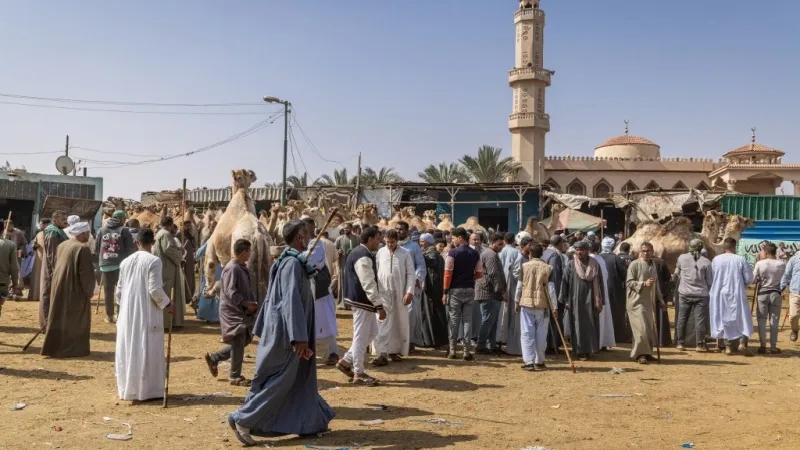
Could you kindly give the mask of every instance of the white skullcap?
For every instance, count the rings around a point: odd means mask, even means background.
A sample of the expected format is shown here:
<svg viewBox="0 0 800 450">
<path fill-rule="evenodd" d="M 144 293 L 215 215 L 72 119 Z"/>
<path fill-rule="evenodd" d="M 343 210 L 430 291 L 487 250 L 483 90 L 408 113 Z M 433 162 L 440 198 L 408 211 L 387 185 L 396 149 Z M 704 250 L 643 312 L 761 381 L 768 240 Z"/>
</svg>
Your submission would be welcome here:
<svg viewBox="0 0 800 450">
<path fill-rule="evenodd" d="M 81 220 L 79 216 L 75 215 L 70 215 L 69 217 L 68 215 L 67 222 L 68 226 L 71 226 L 77 224 Z"/>
<path fill-rule="evenodd" d="M 529 232 L 525 231 L 521 231 L 516 235 L 515 239 L 515 243 L 520 246 L 521 240 L 525 237 L 532 238 L 532 236 Z"/>
<path fill-rule="evenodd" d="M 78 222 L 69 226 L 68 233 L 73 236 L 77 236 L 81 234 L 90 232 L 90 227 L 88 222 Z"/>
</svg>

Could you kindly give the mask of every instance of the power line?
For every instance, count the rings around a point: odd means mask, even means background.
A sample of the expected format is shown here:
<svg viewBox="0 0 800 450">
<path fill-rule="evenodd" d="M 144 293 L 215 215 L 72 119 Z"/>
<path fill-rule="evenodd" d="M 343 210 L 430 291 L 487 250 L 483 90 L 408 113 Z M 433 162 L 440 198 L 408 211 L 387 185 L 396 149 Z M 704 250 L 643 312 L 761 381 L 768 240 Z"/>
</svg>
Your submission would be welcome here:
<svg viewBox="0 0 800 450">
<path fill-rule="evenodd" d="M 76 146 L 69 146 L 70 150 L 76 149 L 77 150 L 81 150 L 91 152 L 102 153 L 112 155 L 118 155 L 138 157 L 143 157 L 147 158 L 150 157 L 159 157 L 163 155 L 155 154 L 139 154 L 122 152 L 101 150 Z"/>
<path fill-rule="evenodd" d="M 306 174 L 308 174 L 309 173 L 304 161 L 301 153 L 295 139 L 291 124 L 290 124 L 288 128 L 290 137 L 291 139 L 291 144 L 293 148 L 293 154 L 296 149 L 296 151 L 301 163 L 304 168 Z"/>
<path fill-rule="evenodd" d="M 143 106 L 166 107 L 232 107 L 264 105 L 264 102 L 245 102 L 223 103 L 169 103 L 147 102 L 112 101 L 100 100 L 88 100 L 67 98 L 30 96 L 14 94 L 0 93 L 0 97 L 28 100 L 47 101 L 51 102 L 68 103 L 99 104 L 123 106 Z"/>
<path fill-rule="evenodd" d="M 20 152 L 0 153 L 0 155 L 7 156 L 31 155 L 37 155 L 56 154 L 60 154 L 64 152 L 63 149 L 62 150 L 52 151 L 30 152 Z"/>
<path fill-rule="evenodd" d="M 105 166 L 91 167 L 91 169 L 112 169 L 143 165 L 158 162 L 166 161 L 182 157 L 186 157 L 205 152 L 229 143 L 249 136 L 274 123 L 282 112 L 264 120 L 259 122 L 247 129 L 222 140 L 204 147 L 184 153 L 170 155 L 148 160 L 134 162 L 114 161 L 109 161 L 95 160 L 95 164 L 119 164 L 115 166 Z"/>
<path fill-rule="evenodd" d="M 75 107 L 55 105 L 43 105 L 17 102 L 7 101 L 0 101 L 1 104 L 39 108 L 55 109 L 79 111 L 90 112 L 106 112 L 117 113 L 140 114 L 163 115 L 263 115 L 265 112 L 207 112 L 185 111 L 140 111 L 119 109 L 91 108 Z"/>
<path fill-rule="evenodd" d="M 298 128 L 311 149 L 319 158 L 325 162 L 338 164 L 339 165 L 346 169 L 346 166 L 342 162 L 325 158 L 321 154 L 314 145 L 297 120 L 296 115 L 296 108 L 292 108 L 292 118 L 294 123 Z"/>
</svg>

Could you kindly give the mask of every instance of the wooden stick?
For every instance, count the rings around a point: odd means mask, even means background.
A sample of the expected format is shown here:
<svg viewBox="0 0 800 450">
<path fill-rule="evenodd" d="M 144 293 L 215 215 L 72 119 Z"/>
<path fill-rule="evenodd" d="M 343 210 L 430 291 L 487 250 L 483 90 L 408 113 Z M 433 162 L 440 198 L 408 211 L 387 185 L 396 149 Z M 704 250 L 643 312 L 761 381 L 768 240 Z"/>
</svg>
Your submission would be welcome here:
<svg viewBox="0 0 800 450">
<path fill-rule="evenodd" d="M 558 319 L 557 310 L 553 310 L 552 307 L 548 306 L 555 323 L 558 333 L 561 339 L 562 344 L 571 369 L 572 373 L 576 373 L 576 369 L 570 355 L 566 340 L 563 333 Z M 548 301 L 548 305 L 551 305 L 549 292 L 545 291 L 547 293 Z M 557 353 L 557 347 L 556 349 Z"/>
<path fill-rule="evenodd" d="M 101 282 L 99 285 L 98 300 L 95 312 L 95 315 L 99 313 L 101 301 L 102 301 L 102 297 L 104 289 L 103 288 L 102 281 L 102 277 L 104 276 L 101 272 Z"/>
<path fill-rule="evenodd" d="M 756 310 L 756 303 L 760 288 L 761 281 L 757 282 L 754 291 L 753 298 L 751 302 L 751 316 Z"/>
<path fill-rule="evenodd" d="M 45 331 L 47 325 L 45 325 L 28 341 L 22 349 L 21 352 L 25 352 L 38 336 Z"/>
<path fill-rule="evenodd" d="M 786 321 L 789 317 L 789 309 L 787 309 L 787 311 L 785 315 L 781 326 L 779 330 L 780 331 L 782 331 L 784 329 Z M 782 296 L 784 295 L 782 292 Z"/>
<path fill-rule="evenodd" d="M 320 231 L 311 247 L 306 254 L 306 258 L 310 257 L 313 251 L 322 238 L 323 235 L 326 231 L 329 225 L 332 221 L 335 215 L 338 211 L 338 207 L 335 207 L 331 212 L 326 222 Z"/>
<path fill-rule="evenodd" d="M 653 322 L 655 337 L 655 344 L 657 352 L 657 360 L 659 364 L 661 363 L 660 350 L 660 330 L 657 325 L 657 321 L 656 318 L 661 316 L 659 309 L 657 306 L 655 298 L 655 294 L 657 287 L 658 280 L 654 277 L 654 282 L 651 288 L 651 297 L 654 310 L 654 324 Z"/>
<path fill-rule="evenodd" d="M 6 223 L 5 224 L 3 234 L 3 239 L 6 239 L 8 235 L 8 223 L 10 223 L 11 219 L 12 213 L 13 212 L 9 211 Z"/>
<path fill-rule="evenodd" d="M 173 313 L 169 313 L 169 318 L 168 341 L 166 359 L 165 384 L 165 390 L 163 399 L 162 408 L 167 408 L 168 402 L 169 381 L 170 373 L 171 351 L 172 334 L 173 324 Z M 174 303 L 176 289 L 173 282 L 171 303 Z"/>
</svg>

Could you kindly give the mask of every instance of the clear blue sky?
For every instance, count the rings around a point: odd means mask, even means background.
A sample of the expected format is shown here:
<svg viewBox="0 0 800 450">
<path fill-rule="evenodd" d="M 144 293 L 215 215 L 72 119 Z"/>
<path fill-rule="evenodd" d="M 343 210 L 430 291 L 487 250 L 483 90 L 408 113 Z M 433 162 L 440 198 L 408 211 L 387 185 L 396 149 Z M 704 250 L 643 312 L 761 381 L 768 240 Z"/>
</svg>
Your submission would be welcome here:
<svg viewBox="0 0 800 450">
<path fill-rule="evenodd" d="M 298 121 L 325 158 L 340 161 L 354 172 L 357 152 L 363 152 L 365 166 L 393 166 L 410 180 L 427 164 L 456 159 L 483 144 L 501 147 L 511 154 L 507 118 L 513 102 L 506 76 L 514 61 L 514 0 L 297 1 L 293 0 L 249 1 L 22 1 L 0 0 L 0 93 L 101 100 L 184 103 L 249 102 L 270 94 L 291 100 L 296 107 Z M 786 150 L 788 161 L 798 162 L 800 91 L 797 87 L 800 2 L 787 0 L 741 1 L 541 0 L 547 14 L 544 63 L 557 73 L 547 95 L 547 110 L 553 121 L 547 140 L 547 154 L 590 155 L 597 144 L 623 131 L 623 119 L 630 119 L 631 134 L 644 136 L 662 145 L 662 155 L 716 157 L 749 141 L 751 125 L 758 127 L 758 142 Z M 263 112 L 263 116 L 179 116 L 71 111 L 0 104 L 1 158 L 32 171 L 53 172 L 55 155 L 12 155 L 19 152 L 58 151 L 69 133 L 73 145 L 115 152 L 164 155 L 194 150 L 246 129 L 278 108 L 264 105 L 243 110 Z M 281 178 L 282 121 L 256 134 L 197 156 L 125 169 L 90 169 L 90 174 L 105 177 L 105 194 L 138 198 L 141 191 L 178 188 L 184 176 L 190 186 L 228 186 L 231 168 L 255 169 L 260 183 Z M 313 179 L 339 166 L 320 160 L 296 130 L 299 151 Z M 74 155 L 111 161 L 134 161 L 142 158 L 72 150 Z"/>
</svg>

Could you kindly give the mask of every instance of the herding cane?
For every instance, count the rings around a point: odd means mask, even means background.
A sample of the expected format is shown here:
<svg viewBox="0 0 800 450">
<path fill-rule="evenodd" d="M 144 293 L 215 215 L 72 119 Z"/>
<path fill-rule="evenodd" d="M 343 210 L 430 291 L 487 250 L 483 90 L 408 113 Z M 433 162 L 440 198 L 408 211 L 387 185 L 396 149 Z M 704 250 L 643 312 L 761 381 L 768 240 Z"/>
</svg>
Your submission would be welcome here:
<svg viewBox="0 0 800 450">
<path fill-rule="evenodd" d="M 751 315 L 756 312 L 756 303 L 760 288 L 761 282 L 757 282 L 754 291 L 753 298 L 751 302 Z"/>
<path fill-rule="evenodd" d="M 310 257 L 310 256 L 318 243 L 322 238 L 323 235 L 326 231 L 331 222 L 335 215 L 338 211 L 338 208 L 334 208 L 331 212 L 327 220 L 324 225 L 321 229 L 310 249 L 306 252 L 306 258 Z"/>
<path fill-rule="evenodd" d="M 572 373 L 576 373 L 576 369 L 570 355 L 566 340 L 562 331 L 557 313 L 557 310 L 553 309 L 552 306 L 549 306 L 550 311 L 553 318 L 559 335 L 561 339 L 562 344 L 571 369 Z M 548 291 L 545 289 L 546 294 L 548 299 L 548 305 L 553 305 Z"/>
<path fill-rule="evenodd" d="M 95 312 L 95 316 L 99 312 L 101 303 L 102 303 L 102 299 L 104 288 L 103 290 L 102 280 L 99 285 L 98 300 Z M 102 273 L 101 275 L 101 280 L 104 275 Z"/>
<path fill-rule="evenodd" d="M 659 364 L 661 363 L 660 350 L 660 330 L 657 325 L 656 317 L 662 317 L 656 303 L 655 296 L 658 281 L 656 277 L 652 278 L 653 282 L 651 286 L 651 295 L 652 303 L 654 311 L 654 318 L 653 323 L 655 338 L 655 344 L 657 352 L 657 360 Z"/>
<path fill-rule="evenodd" d="M 166 359 L 165 384 L 165 388 L 162 406 L 162 408 L 167 408 L 168 402 L 169 379 L 170 373 L 171 349 L 172 334 L 173 324 L 173 313 L 169 312 L 169 317 L 168 340 Z M 175 287 L 173 282 L 173 286 L 171 292 L 172 296 L 171 298 L 171 302 L 174 302 L 175 296 Z"/>
<path fill-rule="evenodd" d="M 22 349 L 21 352 L 25 352 L 38 336 L 45 331 L 47 325 L 44 325 L 26 344 Z"/>
</svg>

